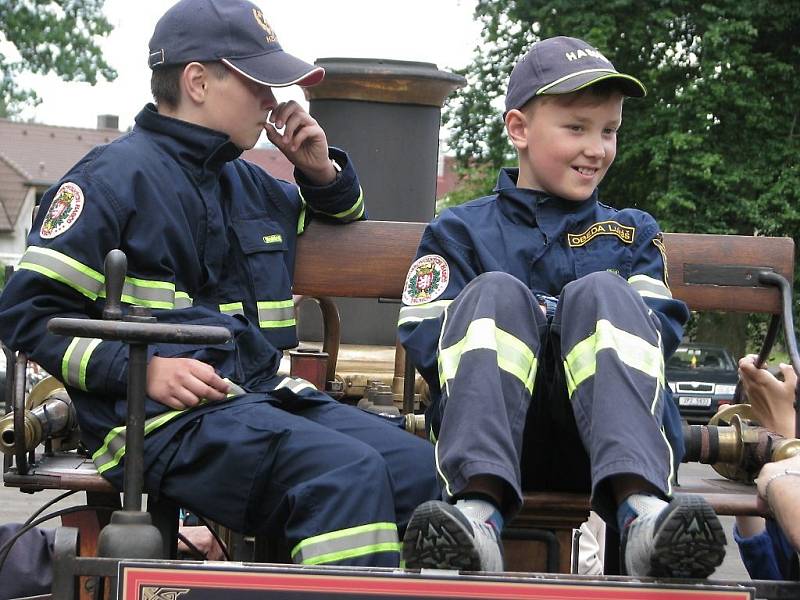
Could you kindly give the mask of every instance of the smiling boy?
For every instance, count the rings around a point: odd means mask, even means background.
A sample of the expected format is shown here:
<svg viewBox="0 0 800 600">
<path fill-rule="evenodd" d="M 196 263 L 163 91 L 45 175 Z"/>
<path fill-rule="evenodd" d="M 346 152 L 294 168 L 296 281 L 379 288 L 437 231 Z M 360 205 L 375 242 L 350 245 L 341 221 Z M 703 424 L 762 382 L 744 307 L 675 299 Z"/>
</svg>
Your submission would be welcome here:
<svg viewBox="0 0 800 600">
<path fill-rule="evenodd" d="M 515 67 L 509 79 L 504 119 L 507 133 L 518 154 L 519 169 L 502 169 L 494 193 L 445 212 L 427 227 L 408 275 L 399 322 L 399 336 L 408 354 L 431 388 L 432 401 L 426 417 L 436 442 L 436 463 L 445 502 L 431 501 L 418 506 L 405 533 L 403 552 L 407 567 L 502 571 L 502 525 L 520 509 L 523 490 L 591 491 L 593 508 L 621 534 L 624 569 L 631 575 L 706 577 L 723 560 L 725 537 L 714 511 L 701 497 L 685 496 L 670 500 L 675 467 L 682 453 L 679 420 L 664 384 L 664 359 L 676 349 L 689 311 L 670 294 L 661 231 L 652 216 L 635 209 L 616 210 L 599 202 L 597 189 L 615 158 L 624 96 L 644 97 L 646 88 L 635 78 L 618 72 L 600 52 L 579 39 L 559 37 L 537 42 Z"/>
</svg>

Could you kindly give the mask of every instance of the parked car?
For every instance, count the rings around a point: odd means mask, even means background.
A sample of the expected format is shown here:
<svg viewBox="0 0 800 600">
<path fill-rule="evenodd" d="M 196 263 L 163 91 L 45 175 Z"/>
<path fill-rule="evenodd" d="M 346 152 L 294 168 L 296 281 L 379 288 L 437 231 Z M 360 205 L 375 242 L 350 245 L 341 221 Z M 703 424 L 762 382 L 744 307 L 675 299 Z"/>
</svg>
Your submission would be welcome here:
<svg viewBox="0 0 800 600">
<path fill-rule="evenodd" d="M 720 405 L 728 404 L 732 401 L 738 379 L 737 364 L 728 350 L 720 346 L 702 344 L 688 343 L 680 345 L 666 365 L 666 378 L 682 417 L 690 423 L 705 424 L 717 411 Z"/>
</svg>

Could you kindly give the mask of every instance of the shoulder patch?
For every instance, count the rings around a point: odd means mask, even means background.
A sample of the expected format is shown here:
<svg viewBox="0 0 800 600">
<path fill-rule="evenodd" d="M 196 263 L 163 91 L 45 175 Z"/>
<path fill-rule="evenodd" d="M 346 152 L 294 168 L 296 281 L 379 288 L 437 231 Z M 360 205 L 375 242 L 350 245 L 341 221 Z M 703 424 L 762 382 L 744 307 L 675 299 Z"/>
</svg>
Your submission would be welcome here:
<svg viewBox="0 0 800 600">
<path fill-rule="evenodd" d="M 620 239 L 623 243 L 629 244 L 633 243 L 635 234 L 635 227 L 627 226 L 623 225 L 616 221 L 611 220 L 594 223 L 584 232 L 577 234 L 567 233 L 569 247 L 576 247 L 583 246 L 599 235 L 610 235 L 615 236 Z"/>
<path fill-rule="evenodd" d="M 47 239 L 51 239 L 67 231 L 75 222 L 81 214 L 84 204 L 84 195 L 81 188 L 76 183 L 66 182 L 60 186 L 53 199 L 40 229 L 40 237 Z"/>
<path fill-rule="evenodd" d="M 447 262 L 442 256 L 430 254 L 420 257 L 410 266 L 404 287 L 402 298 L 403 303 L 407 305 L 415 305 L 429 302 L 440 296 L 445 290 L 449 281 L 449 266 Z"/>
</svg>

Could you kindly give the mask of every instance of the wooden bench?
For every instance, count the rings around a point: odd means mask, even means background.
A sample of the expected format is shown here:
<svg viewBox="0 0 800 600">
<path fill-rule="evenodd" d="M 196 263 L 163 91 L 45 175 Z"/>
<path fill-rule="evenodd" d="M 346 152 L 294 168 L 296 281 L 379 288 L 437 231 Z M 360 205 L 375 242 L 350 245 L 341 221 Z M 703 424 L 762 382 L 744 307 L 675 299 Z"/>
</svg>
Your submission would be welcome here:
<svg viewBox="0 0 800 600">
<path fill-rule="evenodd" d="M 424 227 L 422 223 L 366 221 L 342 227 L 313 222 L 299 241 L 295 273 L 294 294 L 315 297 L 351 297 L 399 300 L 407 271 L 413 261 Z M 778 289 L 759 284 L 757 274 L 760 270 L 773 270 L 792 282 L 794 269 L 794 245 L 792 239 L 691 234 L 665 234 L 670 284 L 674 296 L 685 301 L 691 309 L 780 314 L 781 298 Z M 524 509 L 511 524 L 512 531 L 551 530 L 555 536 L 535 543 L 557 549 L 558 571 L 569 572 L 572 528 L 580 525 L 588 516 L 588 497 L 578 494 L 537 493 L 526 495 Z M 113 488 L 78 457 L 70 463 L 57 465 L 50 459 L 41 460 L 24 476 L 5 468 L 4 485 L 31 491 L 42 489 L 81 489 L 101 493 L 114 493 Z M 692 481 L 692 491 L 705 493 L 720 514 L 742 513 L 757 514 L 753 492 L 720 478 L 719 482 Z M 506 544 L 507 569 L 522 571 L 546 571 L 545 552 L 532 551 L 530 541 L 507 539 Z"/>
<path fill-rule="evenodd" d="M 667 252 L 670 289 L 674 296 L 686 302 L 691 310 L 781 314 L 781 294 L 777 288 L 760 284 L 756 273 L 765 269 L 776 272 L 792 282 L 794 270 L 794 243 L 791 239 L 741 236 L 672 233 L 663 235 Z M 397 299 L 401 297 L 407 271 L 414 258 L 425 224 L 415 223 L 366 221 L 343 227 L 314 223 L 300 239 L 295 274 L 295 292 L 311 296 L 322 296 Z M 569 573 L 572 531 L 588 518 L 589 506 L 588 497 L 580 494 L 550 493 L 526 494 L 522 511 L 509 527 L 518 535 L 533 530 L 552 530 L 557 540 L 559 571 Z M 679 493 L 703 493 L 720 515 L 741 514 L 759 514 L 752 488 L 719 477 L 702 480 L 685 480 Z M 546 553 L 531 551 L 531 541 L 507 538 L 504 543 L 507 570 L 543 572 L 547 570 Z"/>
</svg>

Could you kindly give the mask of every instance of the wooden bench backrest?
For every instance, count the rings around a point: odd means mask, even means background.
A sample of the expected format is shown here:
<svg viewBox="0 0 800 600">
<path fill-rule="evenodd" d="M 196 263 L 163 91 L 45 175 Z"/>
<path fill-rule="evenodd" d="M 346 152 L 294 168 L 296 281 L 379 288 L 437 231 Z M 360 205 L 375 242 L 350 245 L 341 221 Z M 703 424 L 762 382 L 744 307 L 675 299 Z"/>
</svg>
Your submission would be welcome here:
<svg viewBox="0 0 800 600">
<path fill-rule="evenodd" d="M 425 224 L 382 221 L 364 221 L 342 226 L 313 222 L 300 238 L 295 271 L 294 293 L 315 296 L 379 298 L 400 299 L 407 270 L 414 258 Z M 663 235 L 668 257 L 669 282 L 673 295 L 687 303 L 691 309 L 739 312 L 780 313 L 780 294 L 776 287 L 759 285 L 755 273 L 762 269 L 770 269 L 793 281 L 794 263 L 794 242 L 789 238 L 783 238 L 674 233 Z"/>
</svg>

